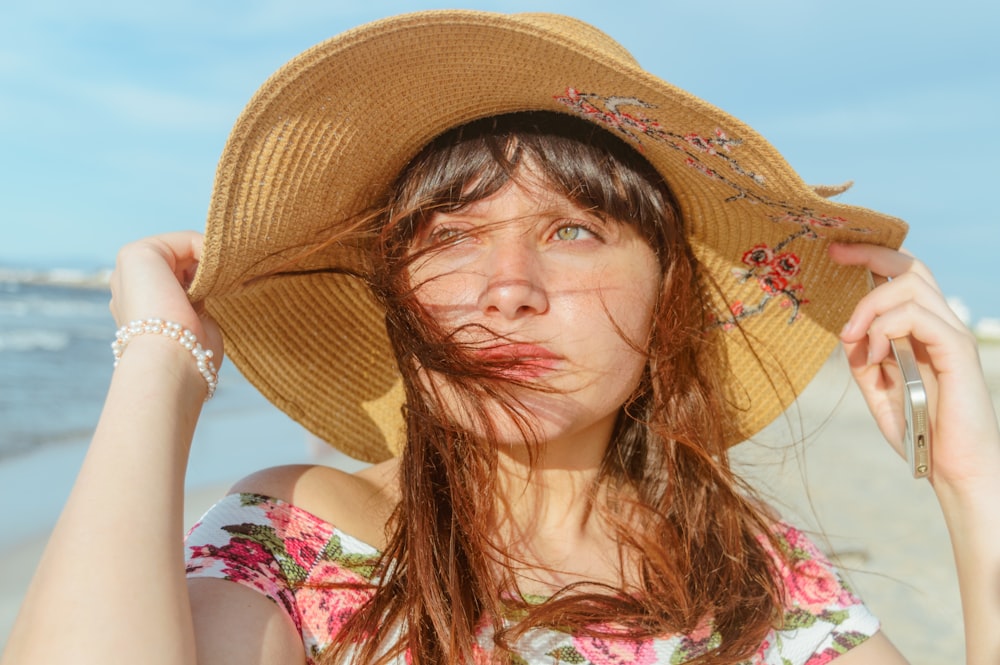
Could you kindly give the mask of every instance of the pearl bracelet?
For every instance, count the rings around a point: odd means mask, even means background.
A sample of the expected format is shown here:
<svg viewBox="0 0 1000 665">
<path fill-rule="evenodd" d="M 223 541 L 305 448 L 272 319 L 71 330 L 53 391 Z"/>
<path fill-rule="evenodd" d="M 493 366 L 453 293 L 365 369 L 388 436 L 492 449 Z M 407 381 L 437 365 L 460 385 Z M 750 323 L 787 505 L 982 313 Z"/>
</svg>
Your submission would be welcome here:
<svg viewBox="0 0 1000 665">
<path fill-rule="evenodd" d="M 160 319 L 146 319 L 131 322 L 121 327 L 116 333 L 116 339 L 111 345 L 114 358 L 114 366 L 117 367 L 128 344 L 134 337 L 145 334 L 159 334 L 178 341 L 184 348 L 188 349 L 195 359 L 199 371 L 207 383 L 208 392 L 205 401 L 211 400 L 218 384 L 218 373 L 213 360 L 213 350 L 204 350 L 194 334 L 177 323 L 164 321 Z"/>
</svg>

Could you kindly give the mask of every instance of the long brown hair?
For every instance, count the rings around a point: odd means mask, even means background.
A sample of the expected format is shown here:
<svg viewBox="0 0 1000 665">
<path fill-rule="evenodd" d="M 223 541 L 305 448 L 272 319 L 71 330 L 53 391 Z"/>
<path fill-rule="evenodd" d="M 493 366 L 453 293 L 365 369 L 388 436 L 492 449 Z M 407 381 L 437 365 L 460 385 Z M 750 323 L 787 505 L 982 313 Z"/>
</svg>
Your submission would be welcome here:
<svg viewBox="0 0 1000 665">
<path fill-rule="evenodd" d="M 606 131 L 574 117 L 548 113 L 519 113 L 485 119 L 455 129 L 434 140 L 408 166 L 376 221 L 381 250 L 371 271 L 372 289 L 385 305 L 387 328 L 406 387 L 407 442 L 400 461 L 401 500 L 391 520 L 374 595 L 346 624 L 324 655 L 323 662 L 385 662 L 407 650 L 413 664 L 471 662 L 473 646 L 484 625 L 492 627 L 495 662 L 511 661 L 519 638 L 532 628 L 553 627 L 583 635 L 649 637 L 691 632 L 709 621 L 718 636 L 700 662 L 733 663 L 750 656 L 780 619 L 782 591 L 763 543 L 771 518 L 731 470 L 727 456 L 729 409 L 724 397 L 725 357 L 707 330 L 704 285 L 668 185 L 637 152 Z M 496 367 L 476 362 L 417 305 L 407 271 L 414 258 L 411 239 L 436 210 L 454 211 L 499 191 L 527 162 L 549 188 L 596 215 L 637 227 L 657 254 L 663 274 L 650 340 L 630 340 L 648 357 L 643 380 L 619 413 L 597 482 L 609 490 L 609 500 L 588 499 L 616 531 L 620 561 L 638 568 L 628 585 L 573 584 L 545 600 L 525 599 L 518 589 L 513 560 L 496 536 L 501 507 L 496 504 L 497 437 L 484 406 L 476 415 L 483 431 L 473 437 L 441 416 L 440 395 L 417 375 L 420 368 L 446 377 L 450 388 L 468 396 L 468 404 L 500 403 L 520 426 L 527 444 L 535 444 L 530 414 L 516 399 Z"/>
</svg>

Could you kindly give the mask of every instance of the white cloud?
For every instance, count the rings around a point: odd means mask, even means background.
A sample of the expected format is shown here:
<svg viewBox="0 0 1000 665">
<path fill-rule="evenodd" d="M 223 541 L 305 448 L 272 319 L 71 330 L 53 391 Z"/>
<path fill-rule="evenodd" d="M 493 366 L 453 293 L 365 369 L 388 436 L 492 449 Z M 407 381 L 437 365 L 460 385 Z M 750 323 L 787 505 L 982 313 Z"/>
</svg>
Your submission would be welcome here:
<svg viewBox="0 0 1000 665">
<path fill-rule="evenodd" d="M 967 326 L 971 324 L 971 310 L 960 298 L 954 297 L 949 297 L 947 300 L 947 304 L 959 319 Z"/>
<path fill-rule="evenodd" d="M 979 320 L 974 329 L 974 332 L 979 339 L 994 341 L 1000 341 L 1000 319 L 994 318 L 984 318 Z"/>
</svg>

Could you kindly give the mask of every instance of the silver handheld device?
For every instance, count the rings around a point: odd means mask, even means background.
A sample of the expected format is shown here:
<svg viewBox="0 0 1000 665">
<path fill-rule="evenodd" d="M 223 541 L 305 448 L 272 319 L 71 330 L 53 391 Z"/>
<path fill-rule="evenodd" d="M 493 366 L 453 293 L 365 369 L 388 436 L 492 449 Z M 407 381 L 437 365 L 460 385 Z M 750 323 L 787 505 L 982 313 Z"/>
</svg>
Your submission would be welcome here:
<svg viewBox="0 0 1000 665">
<path fill-rule="evenodd" d="M 890 345 L 903 378 L 905 421 L 904 448 L 906 458 L 914 478 L 924 478 L 930 473 L 932 462 L 930 437 L 927 410 L 927 394 L 915 358 L 910 337 L 890 339 Z M 871 289 L 889 280 L 885 277 L 868 272 Z"/>
</svg>

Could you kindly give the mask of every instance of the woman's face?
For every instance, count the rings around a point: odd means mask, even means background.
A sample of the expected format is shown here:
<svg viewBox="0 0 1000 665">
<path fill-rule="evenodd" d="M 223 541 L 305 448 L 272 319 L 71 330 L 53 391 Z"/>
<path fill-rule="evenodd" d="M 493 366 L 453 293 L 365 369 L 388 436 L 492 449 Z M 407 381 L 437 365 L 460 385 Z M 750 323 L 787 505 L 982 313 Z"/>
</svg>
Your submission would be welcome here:
<svg viewBox="0 0 1000 665">
<path fill-rule="evenodd" d="M 448 332 L 485 362 L 514 361 L 499 371 L 522 384 L 513 388 L 514 395 L 529 409 L 534 432 L 548 445 L 566 441 L 575 449 L 586 440 L 602 449 L 608 443 L 618 410 L 635 389 L 641 377 L 646 360 L 641 350 L 646 347 L 660 280 L 660 266 L 653 251 L 634 226 L 601 219 L 545 187 L 522 166 L 522 173 L 494 194 L 453 213 L 435 213 L 414 238 L 414 250 L 430 249 L 413 263 L 409 273 L 420 305 Z M 427 373 L 449 403 L 445 406 L 460 424 L 474 428 L 461 399 L 440 377 Z M 524 437 L 501 409 L 487 408 L 502 442 L 514 443 Z"/>
</svg>

